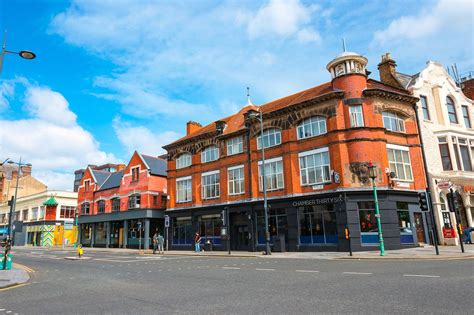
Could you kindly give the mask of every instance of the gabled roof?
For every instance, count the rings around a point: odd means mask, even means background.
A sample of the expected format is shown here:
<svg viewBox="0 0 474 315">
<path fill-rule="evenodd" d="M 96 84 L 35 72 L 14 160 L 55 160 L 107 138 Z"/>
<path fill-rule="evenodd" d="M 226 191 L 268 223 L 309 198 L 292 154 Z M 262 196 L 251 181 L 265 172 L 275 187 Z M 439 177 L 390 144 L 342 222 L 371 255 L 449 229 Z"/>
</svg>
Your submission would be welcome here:
<svg viewBox="0 0 474 315">
<path fill-rule="evenodd" d="M 89 168 L 90 169 L 93 176 L 97 185 L 100 187 L 106 180 L 110 175 L 111 173 L 106 171 L 96 170 Z"/>
<path fill-rule="evenodd" d="M 167 162 L 164 160 L 160 158 L 146 155 L 140 155 L 141 157 L 144 161 L 150 172 L 150 174 L 154 175 L 163 176 L 167 177 Z"/>
<path fill-rule="evenodd" d="M 102 185 L 99 190 L 104 190 L 118 187 L 120 186 L 122 177 L 123 177 L 124 171 L 122 171 L 124 170 L 112 173 L 111 173 Z"/>
</svg>

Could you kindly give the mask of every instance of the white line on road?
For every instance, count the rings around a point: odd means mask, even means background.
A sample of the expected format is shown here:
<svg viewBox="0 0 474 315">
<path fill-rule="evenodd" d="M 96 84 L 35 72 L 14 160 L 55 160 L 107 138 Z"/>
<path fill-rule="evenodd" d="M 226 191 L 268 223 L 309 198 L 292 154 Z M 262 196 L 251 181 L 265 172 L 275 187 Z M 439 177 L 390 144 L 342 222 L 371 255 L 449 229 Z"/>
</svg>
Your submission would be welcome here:
<svg viewBox="0 0 474 315">
<path fill-rule="evenodd" d="M 360 275 L 372 275 L 372 273 L 360 272 L 343 272 L 343 274 L 347 274 Z"/>
<path fill-rule="evenodd" d="M 241 268 L 237 267 L 222 267 L 222 269 L 238 270 L 242 269 Z"/>
<path fill-rule="evenodd" d="M 307 273 L 319 273 L 319 271 L 313 270 L 296 270 L 296 272 Z"/>
<path fill-rule="evenodd" d="M 256 268 L 256 270 L 261 271 L 275 271 L 275 269 L 260 268 Z"/>
<path fill-rule="evenodd" d="M 441 276 L 433 275 L 423 275 L 409 274 L 405 274 L 402 276 L 407 277 L 419 277 L 434 278 L 438 278 Z"/>
<path fill-rule="evenodd" d="M 5 311 L 7 309 L 0 309 L 1 312 Z"/>
</svg>

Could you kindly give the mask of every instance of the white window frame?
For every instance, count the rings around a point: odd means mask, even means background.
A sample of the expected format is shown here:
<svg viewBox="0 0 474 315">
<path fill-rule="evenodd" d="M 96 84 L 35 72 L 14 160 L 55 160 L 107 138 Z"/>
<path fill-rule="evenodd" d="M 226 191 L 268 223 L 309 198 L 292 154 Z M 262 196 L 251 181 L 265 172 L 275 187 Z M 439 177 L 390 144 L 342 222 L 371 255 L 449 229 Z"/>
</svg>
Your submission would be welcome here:
<svg viewBox="0 0 474 315">
<path fill-rule="evenodd" d="M 220 172 L 221 171 L 217 170 L 216 171 L 212 171 L 204 173 L 201 174 L 202 198 L 203 200 L 219 198 L 220 196 Z M 214 182 L 205 183 L 207 177 L 214 178 Z M 212 187 L 213 185 L 214 187 L 215 185 L 214 190 L 215 195 L 211 195 Z M 209 188 L 209 190 L 206 189 Z"/>
<path fill-rule="evenodd" d="M 227 168 L 228 182 L 228 194 L 231 196 L 240 195 L 245 193 L 245 180 L 244 165 L 240 165 L 236 166 Z M 235 171 L 239 171 L 239 175 L 243 175 L 240 177 L 234 177 L 234 179 L 231 179 L 230 173 Z M 233 191 L 231 194 L 231 190 Z"/>
<path fill-rule="evenodd" d="M 265 160 L 265 167 L 269 167 L 271 170 L 271 165 L 275 163 L 281 163 L 281 172 L 278 172 L 270 173 L 265 170 L 266 182 L 266 190 L 267 192 L 272 191 L 283 189 L 284 189 L 284 171 L 283 158 L 281 157 L 278 157 L 274 158 Z M 258 164 L 259 188 L 260 192 L 263 192 L 263 185 L 262 178 L 263 180 L 262 171 L 262 165 L 263 165 L 262 161 L 259 161 Z M 274 187 L 268 186 L 272 179 L 271 176 L 276 176 L 276 186 Z M 279 176 L 281 176 L 281 180 L 279 180 Z M 281 183 L 281 186 L 278 185 Z"/>
<path fill-rule="evenodd" d="M 349 107 L 350 123 L 351 127 L 363 127 L 364 125 L 364 118 L 362 105 L 351 105 Z"/>
<path fill-rule="evenodd" d="M 396 173 L 397 179 L 398 181 L 409 182 L 413 182 L 413 172 L 411 164 L 411 160 L 409 147 L 397 145 L 389 144 L 386 145 L 387 151 L 387 156 L 389 164 L 389 168 L 391 172 L 392 171 Z M 404 160 L 404 156 L 402 152 L 402 155 L 401 153 L 402 161 L 390 161 L 389 156 L 389 150 L 401 151 L 407 153 L 408 161 L 409 159 L 408 163 Z M 398 169 L 397 165 L 399 165 L 403 166 L 403 170 L 405 175 L 404 178 L 401 178 Z M 411 178 L 407 178 L 406 173 L 406 169 L 407 165 L 409 167 Z M 394 151 L 394 156 L 396 159 L 396 155 Z M 395 164 L 395 168 L 392 167 L 393 164 Z"/>
<path fill-rule="evenodd" d="M 405 125 L 405 121 L 403 117 L 399 114 L 395 112 L 389 111 L 383 111 L 382 114 L 384 128 L 393 132 L 400 132 L 404 133 L 406 132 Z M 386 125 L 386 118 L 389 122 L 389 126 Z"/>
<path fill-rule="evenodd" d="M 303 120 L 298 126 L 297 129 L 297 139 L 299 140 L 317 136 L 328 133 L 327 132 L 326 117 L 322 116 L 313 116 Z"/>
<path fill-rule="evenodd" d="M 178 178 L 176 180 L 176 201 L 177 203 L 181 203 L 190 202 L 192 199 L 192 177 L 190 176 L 186 176 L 188 177 L 184 177 Z M 184 200 L 180 200 L 180 191 L 184 191 L 185 193 L 185 198 Z M 179 184 L 183 182 L 188 182 L 189 180 L 189 186 L 187 185 L 183 189 Z M 188 193 L 189 190 L 189 195 Z"/>
<path fill-rule="evenodd" d="M 266 148 L 276 146 L 281 144 L 281 130 L 277 128 L 268 128 L 262 131 L 264 132 L 258 136 L 257 137 L 257 148 L 261 150 L 262 135 L 264 138 L 268 138 L 268 142 L 267 140 L 268 145 L 263 147 Z M 274 144 L 270 145 L 271 143 L 270 139 L 273 138 L 274 142 Z"/>
<path fill-rule="evenodd" d="M 215 145 L 210 145 L 203 149 L 201 153 L 201 163 L 206 163 L 214 161 L 219 159 L 219 148 Z M 213 159 L 212 160 L 213 156 L 211 155 L 214 155 L 215 158 Z M 212 152 L 216 152 L 213 154 L 212 153 Z"/>
<path fill-rule="evenodd" d="M 226 143 L 227 150 L 227 154 L 228 156 L 238 154 L 243 152 L 243 138 L 242 136 L 238 136 L 227 140 Z"/>
<path fill-rule="evenodd" d="M 181 169 L 192 165 L 192 155 L 189 153 L 183 153 L 177 157 L 176 160 L 176 169 Z"/>
<path fill-rule="evenodd" d="M 331 178 L 330 173 L 331 169 L 329 151 L 330 150 L 326 147 L 320 148 L 313 150 L 302 152 L 298 154 L 299 160 L 300 178 L 300 182 L 301 186 L 310 186 L 327 183 L 331 182 Z M 313 165 L 312 167 L 308 167 L 308 160 L 305 161 L 306 167 L 302 169 L 302 159 L 306 159 L 309 157 L 317 155 L 321 155 L 321 162 L 323 162 L 323 154 L 325 153 L 327 154 L 328 164 Z M 309 182 L 309 173 L 312 168 L 315 173 L 315 180 L 316 178 L 316 172 L 318 168 L 321 173 L 321 181 Z M 306 178 L 306 182 L 302 182 L 304 177 Z M 306 174 L 303 177 L 303 171 Z M 325 175 L 327 176 L 325 179 Z"/>
</svg>

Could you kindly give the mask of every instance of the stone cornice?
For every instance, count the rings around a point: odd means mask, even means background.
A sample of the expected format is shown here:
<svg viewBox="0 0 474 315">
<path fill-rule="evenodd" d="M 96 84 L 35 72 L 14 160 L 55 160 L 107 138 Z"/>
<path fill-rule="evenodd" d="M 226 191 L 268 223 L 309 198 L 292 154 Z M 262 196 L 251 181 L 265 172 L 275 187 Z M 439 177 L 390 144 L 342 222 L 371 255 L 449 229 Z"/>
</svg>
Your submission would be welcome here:
<svg viewBox="0 0 474 315">
<path fill-rule="evenodd" d="M 415 104 L 418 102 L 419 98 L 394 92 L 380 89 L 365 89 L 363 92 L 363 96 L 370 97 L 377 97 L 394 100 L 411 104 Z"/>
</svg>

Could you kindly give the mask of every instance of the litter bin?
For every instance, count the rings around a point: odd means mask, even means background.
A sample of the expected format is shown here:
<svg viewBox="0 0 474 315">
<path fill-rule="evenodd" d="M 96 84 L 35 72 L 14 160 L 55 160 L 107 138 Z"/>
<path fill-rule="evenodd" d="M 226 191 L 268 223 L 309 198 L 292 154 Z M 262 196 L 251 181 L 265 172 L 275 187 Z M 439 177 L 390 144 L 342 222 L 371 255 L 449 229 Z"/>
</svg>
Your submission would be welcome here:
<svg viewBox="0 0 474 315">
<path fill-rule="evenodd" d="M 276 235 L 274 238 L 274 242 L 273 251 L 276 252 L 286 252 L 286 246 L 285 235 L 283 234 L 279 234 L 281 235 Z"/>
<path fill-rule="evenodd" d="M 12 259 L 13 255 L 12 254 L 8 254 L 6 264 L 6 269 L 4 270 L 11 270 L 12 268 Z M 4 264 L 4 255 L 3 253 L 0 257 L 0 270 L 3 270 Z"/>
<path fill-rule="evenodd" d="M 212 241 L 211 240 L 207 240 L 204 244 L 204 250 L 207 251 L 212 251 L 213 247 Z"/>
</svg>

